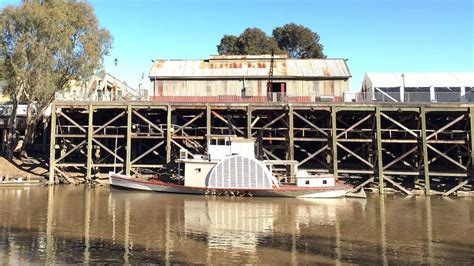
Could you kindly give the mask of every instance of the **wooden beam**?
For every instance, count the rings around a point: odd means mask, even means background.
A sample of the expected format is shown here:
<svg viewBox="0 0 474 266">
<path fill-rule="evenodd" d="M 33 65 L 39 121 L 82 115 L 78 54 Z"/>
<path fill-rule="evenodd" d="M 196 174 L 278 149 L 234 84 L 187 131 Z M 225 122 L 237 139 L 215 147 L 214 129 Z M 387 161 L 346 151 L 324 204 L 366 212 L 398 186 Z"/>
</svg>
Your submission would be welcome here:
<svg viewBox="0 0 474 266">
<path fill-rule="evenodd" d="M 464 114 L 460 116 L 446 125 L 441 128 L 437 130 L 433 133 L 428 136 L 427 135 L 427 140 L 438 134 L 442 132 L 448 128 L 464 118 L 465 116 L 465 114 Z"/>
<path fill-rule="evenodd" d="M 168 104 L 167 113 L 167 134 L 166 153 L 166 161 L 168 164 L 171 160 L 171 152 L 172 146 L 171 148 L 172 134 L 171 130 L 172 126 L 172 108 L 170 104 Z"/>
<path fill-rule="evenodd" d="M 370 118 L 373 114 L 371 113 L 365 117 L 357 122 L 357 123 L 354 124 L 350 127 L 339 134 L 337 135 L 337 139 L 338 138 L 343 135 L 352 130 L 356 127 L 364 122 Z"/>
<path fill-rule="evenodd" d="M 154 128 L 160 132 L 164 134 L 164 131 L 159 127 L 152 122 L 148 119 L 146 118 L 135 110 L 133 110 L 133 114 L 134 114 L 149 125 L 150 126 Z"/>
<path fill-rule="evenodd" d="M 417 134 L 413 131 L 397 121 L 389 116 L 383 113 L 380 113 L 380 115 L 381 115 L 396 125 L 397 125 L 403 129 L 407 132 L 411 134 L 417 138 L 419 137 L 418 134 Z M 377 107 L 375 108 L 379 108 L 381 107 Z"/>
<path fill-rule="evenodd" d="M 127 132 L 126 137 L 127 135 L 126 144 L 126 151 L 125 170 L 125 174 L 130 177 L 131 171 L 131 163 L 132 141 L 132 115 L 133 111 L 132 110 L 132 106 L 129 104 L 127 104 Z"/>
<path fill-rule="evenodd" d="M 245 133 L 233 124 L 228 121 L 217 113 L 218 112 L 212 111 L 212 114 L 225 123 L 229 125 L 235 130 L 240 133 L 240 134 L 245 135 Z"/>
<path fill-rule="evenodd" d="M 51 118 L 50 126 L 51 124 L 50 131 L 50 155 L 49 162 L 49 180 L 48 185 L 54 185 L 55 181 L 55 174 L 56 162 L 55 158 L 56 132 L 57 128 L 56 127 L 56 118 L 57 120 L 56 113 L 56 106 L 54 102 L 53 102 L 51 106 L 51 113 L 50 120 Z"/>
<path fill-rule="evenodd" d="M 124 159 L 117 155 L 116 152 L 115 152 L 111 150 L 106 146 L 100 142 L 94 139 L 91 140 L 96 143 L 105 150 L 111 155 L 113 156 L 122 162 L 124 162 Z"/>
<path fill-rule="evenodd" d="M 412 194 L 412 193 L 402 186 L 396 182 L 394 181 L 390 178 L 386 176 L 385 175 L 383 179 L 386 180 L 402 191 L 408 195 Z"/>
<path fill-rule="evenodd" d="M 65 158 L 70 154 L 76 150 L 81 147 L 85 144 L 86 144 L 87 140 L 84 140 L 77 145 L 71 144 L 73 147 L 74 148 L 70 150 L 62 156 L 60 158 L 56 159 L 56 161 L 54 162 L 58 163 Z"/>
<path fill-rule="evenodd" d="M 269 155 L 276 160 L 281 160 L 283 159 L 279 158 L 270 151 L 264 148 L 263 147 L 263 151 L 267 154 Z"/>
<path fill-rule="evenodd" d="M 212 115 L 211 111 L 212 111 L 210 104 L 208 103 L 206 106 L 206 136 L 208 136 L 212 134 Z"/>
<path fill-rule="evenodd" d="M 95 134 L 101 130 L 102 129 L 106 127 L 111 124 L 118 119 L 124 114 L 125 114 L 126 111 L 124 111 L 120 113 L 116 116 L 110 120 L 105 124 L 101 126 L 95 130 L 94 129 L 94 134 Z"/>
<path fill-rule="evenodd" d="M 321 128 L 317 126 L 313 123 L 298 113 L 296 112 L 294 112 L 294 114 L 305 122 L 309 125 L 315 129 L 319 131 L 326 136 L 328 136 L 328 134 L 323 130 Z"/>
<path fill-rule="evenodd" d="M 86 175 L 86 179 L 89 183 L 91 179 L 92 165 L 93 161 L 92 160 L 92 153 L 93 133 L 93 117 L 94 109 L 93 105 L 89 104 L 88 109 L 88 118 L 87 139 L 87 156 Z"/>
<path fill-rule="evenodd" d="M 253 125 L 252 120 L 252 106 L 249 104 L 247 107 L 246 122 L 247 120 L 247 132 L 246 136 L 247 138 L 251 138 L 252 134 L 252 129 Z M 255 120 L 258 121 L 258 118 Z"/>
<path fill-rule="evenodd" d="M 422 144 L 423 162 L 425 186 L 425 194 L 427 195 L 431 195 L 430 185 L 430 181 L 429 164 L 427 140 L 427 134 L 426 130 L 427 128 L 426 111 L 424 106 L 423 106 L 421 107 L 420 108 L 420 115 L 422 131 Z"/>
<path fill-rule="evenodd" d="M 384 194 L 384 176 L 383 169 L 384 171 L 383 162 L 382 144 L 381 123 L 381 114 L 380 110 L 380 106 L 376 106 L 375 111 L 376 109 L 375 117 L 376 115 L 376 134 L 377 152 L 376 150 L 377 156 L 377 167 L 379 186 L 379 192 L 380 194 Z"/>
<path fill-rule="evenodd" d="M 286 113 L 283 113 L 268 123 L 261 127 L 262 129 L 266 129 L 267 128 L 279 120 L 283 117 L 287 115 Z M 251 135 L 253 135 L 257 134 L 257 132 L 255 132 Z"/>
<path fill-rule="evenodd" d="M 70 122 L 78 128 L 85 133 L 87 133 L 86 129 L 82 126 L 77 123 L 77 122 L 72 119 L 67 115 L 62 112 L 63 111 L 58 111 L 58 114 L 60 114 Z M 91 106 L 90 104 L 89 106 Z"/>
<path fill-rule="evenodd" d="M 171 139 L 172 144 L 173 143 L 181 149 L 183 149 L 187 151 L 189 155 L 193 155 L 194 154 L 187 149 L 177 142 L 175 140 Z"/>
<path fill-rule="evenodd" d="M 369 166 L 369 167 L 373 168 L 375 166 L 366 160 L 362 158 L 362 157 L 355 153 L 351 150 L 342 145 L 343 144 L 338 143 L 336 144 L 347 152 L 351 154 L 362 162 Z"/>
<path fill-rule="evenodd" d="M 427 143 L 427 147 L 434 151 L 441 156 L 447 160 L 454 164 L 460 168 L 464 170 L 467 170 L 467 167 L 456 161 L 440 151 L 434 147 L 428 144 Z"/>
<path fill-rule="evenodd" d="M 181 126 L 176 130 L 173 133 L 173 135 L 176 135 L 178 132 L 182 130 L 187 126 L 191 124 L 196 120 L 200 118 L 204 115 L 204 112 L 201 112 L 201 113 L 194 117 L 190 120 L 185 123 L 185 124 Z"/>
<path fill-rule="evenodd" d="M 364 187 L 368 184 L 372 182 L 374 182 L 374 177 L 372 177 L 368 179 L 356 187 L 355 187 L 348 192 L 356 192 L 360 189 Z"/>
<path fill-rule="evenodd" d="M 296 114 L 293 109 L 293 105 L 292 104 L 288 104 L 288 139 L 289 143 L 288 148 L 288 156 L 287 160 L 294 160 L 294 151 L 295 153 L 294 146 L 294 114 Z M 290 165 L 290 181 L 293 182 L 296 180 L 296 169 L 295 165 Z"/>
<path fill-rule="evenodd" d="M 132 161 L 131 160 L 131 164 L 135 163 L 136 162 L 147 155 L 152 152 L 159 147 L 164 144 L 165 140 L 163 140 L 157 144 L 149 149 L 139 156 Z"/>
<path fill-rule="evenodd" d="M 469 166 L 470 166 L 469 176 L 471 179 L 474 178 L 474 107 L 470 107 L 469 109 L 470 121 L 470 136 L 469 134 L 470 140 L 470 148 L 471 162 Z"/>
<path fill-rule="evenodd" d="M 331 106 L 331 136 L 332 144 L 331 142 L 332 160 L 332 174 L 333 172 L 335 178 L 337 179 L 338 177 L 338 165 L 337 140 L 337 110 L 335 106 Z"/>
<path fill-rule="evenodd" d="M 328 145 L 324 145 L 324 146 L 315 152 L 311 154 L 306 158 L 298 163 L 298 166 L 302 165 L 309 160 L 313 158 L 317 155 L 323 151 L 328 148 Z"/>
<path fill-rule="evenodd" d="M 395 159 L 395 160 L 392 161 L 388 164 L 384 166 L 383 170 L 385 170 L 396 163 L 400 161 L 407 156 L 412 153 L 418 150 L 418 147 L 413 147 L 413 148 L 403 154 Z"/>
<path fill-rule="evenodd" d="M 461 188 L 469 183 L 470 179 L 467 179 L 463 181 L 448 191 L 442 194 L 444 196 L 448 196 L 452 194 Z"/>
<path fill-rule="evenodd" d="M 463 181 L 462 181 L 457 185 L 448 191 L 444 193 L 443 192 L 443 196 L 448 196 L 452 194 L 464 186 L 468 184 L 471 179 L 474 178 L 474 107 L 470 107 L 469 110 L 469 120 L 470 128 L 469 135 L 470 143 L 469 147 L 470 151 L 470 162 L 466 170 L 467 174 L 467 179 Z"/>
</svg>

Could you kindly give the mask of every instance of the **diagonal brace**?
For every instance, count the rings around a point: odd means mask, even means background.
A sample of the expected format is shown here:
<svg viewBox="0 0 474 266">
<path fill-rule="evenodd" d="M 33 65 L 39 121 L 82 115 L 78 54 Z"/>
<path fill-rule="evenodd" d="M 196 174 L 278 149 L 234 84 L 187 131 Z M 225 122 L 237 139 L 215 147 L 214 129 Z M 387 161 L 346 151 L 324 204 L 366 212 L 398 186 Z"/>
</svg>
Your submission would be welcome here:
<svg viewBox="0 0 474 266">
<path fill-rule="evenodd" d="M 87 133 L 87 130 L 83 127 L 80 125 L 75 121 L 61 111 L 58 112 L 58 113 L 65 117 L 65 118 L 77 127 L 82 131 L 85 133 Z"/>
<path fill-rule="evenodd" d="M 101 126 L 93 132 L 95 134 L 104 128 L 111 124 L 118 119 L 124 114 L 125 114 L 125 111 L 122 112 L 113 118 L 105 124 Z"/>
<path fill-rule="evenodd" d="M 371 163 L 364 159 L 360 156 L 344 146 L 342 144 L 338 143 L 336 144 L 347 152 L 351 154 L 358 159 L 366 164 L 372 168 L 373 168 L 373 164 L 371 164 Z"/>
<path fill-rule="evenodd" d="M 464 114 L 460 116 L 446 125 L 434 132 L 428 136 L 427 135 L 427 140 L 438 134 L 442 132 L 451 126 L 455 124 L 459 121 L 465 118 L 466 114 Z"/>
<path fill-rule="evenodd" d="M 336 136 L 336 138 L 338 138 L 343 135 L 350 131 L 367 120 L 374 114 L 371 114 L 373 113 L 369 114 L 365 117 L 356 123 Z"/>
<path fill-rule="evenodd" d="M 427 147 L 434 151 L 441 156 L 447 160 L 461 168 L 461 169 L 466 170 L 467 170 L 467 167 L 461 164 L 448 156 L 440 151 L 429 144 L 427 144 Z"/>
<path fill-rule="evenodd" d="M 164 131 L 159 127 L 153 123 L 148 119 L 146 118 L 135 110 L 133 110 L 133 113 L 141 119 L 152 127 L 159 131 L 160 133 L 164 134 Z"/>
<path fill-rule="evenodd" d="M 164 144 L 165 140 L 163 140 L 145 152 L 138 157 L 134 159 L 134 160 L 130 162 L 132 164 L 136 162 L 145 156 L 152 152 L 159 147 Z"/>
<path fill-rule="evenodd" d="M 327 132 L 326 132 L 307 119 L 301 115 L 294 111 L 293 110 L 294 115 L 295 115 L 314 128 L 319 131 L 326 136 L 328 136 Z"/>
</svg>

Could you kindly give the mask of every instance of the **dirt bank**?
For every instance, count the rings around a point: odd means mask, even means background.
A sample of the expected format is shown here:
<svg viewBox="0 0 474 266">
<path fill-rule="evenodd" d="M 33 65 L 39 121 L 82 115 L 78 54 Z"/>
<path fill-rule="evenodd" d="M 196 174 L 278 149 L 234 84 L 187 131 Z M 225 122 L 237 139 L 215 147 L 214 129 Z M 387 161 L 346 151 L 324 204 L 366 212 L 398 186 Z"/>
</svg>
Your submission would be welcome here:
<svg viewBox="0 0 474 266">
<path fill-rule="evenodd" d="M 3 157 L 0 157 L 0 177 L 5 177 L 7 174 L 9 178 L 21 177 L 26 179 L 28 176 L 33 179 L 42 179 L 46 178 L 49 172 L 47 164 L 43 157 L 34 155 L 30 157 L 22 160 L 14 159 L 13 162 L 9 162 L 8 160 Z"/>
</svg>

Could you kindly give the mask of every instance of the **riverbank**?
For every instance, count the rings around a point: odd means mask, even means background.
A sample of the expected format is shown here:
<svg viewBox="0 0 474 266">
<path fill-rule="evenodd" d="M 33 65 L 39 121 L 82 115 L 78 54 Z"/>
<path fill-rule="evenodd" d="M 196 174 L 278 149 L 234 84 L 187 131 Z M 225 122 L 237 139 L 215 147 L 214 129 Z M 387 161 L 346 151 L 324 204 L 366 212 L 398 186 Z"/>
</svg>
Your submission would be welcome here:
<svg viewBox="0 0 474 266">
<path fill-rule="evenodd" d="M 34 180 L 42 180 L 47 178 L 48 172 L 48 166 L 47 159 L 40 155 L 35 154 L 30 157 L 26 158 L 22 160 L 14 158 L 12 162 L 8 161 L 5 157 L 0 157 L 0 178 L 4 179 L 17 178 L 21 178 L 25 180 L 29 179 Z"/>
</svg>

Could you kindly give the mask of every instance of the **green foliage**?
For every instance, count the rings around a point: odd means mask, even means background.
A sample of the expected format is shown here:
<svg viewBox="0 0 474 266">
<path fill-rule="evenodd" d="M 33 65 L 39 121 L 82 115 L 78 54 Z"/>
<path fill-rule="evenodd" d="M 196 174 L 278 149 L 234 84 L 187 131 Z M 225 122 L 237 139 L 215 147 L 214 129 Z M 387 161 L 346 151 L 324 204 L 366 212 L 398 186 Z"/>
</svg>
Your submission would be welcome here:
<svg viewBox="0 0 474 266">
<path fill-rule="evenodd" d="M 55 92 L 63 89 L 70 80 L 84 78 L 93 73 L 94 69 L 100 67 L 102 58 L 110 49 L 112 40 L 108 30 L 98 28 L 98 22 L 90 5 L 84 2 L 52 0 L 48 1 L 26 1 L 20 6 L 8 6 L 0 13 L 0 48 L 5 52 L 5 77 L 9 85 L 8 90 L 13 98 L 49 103 L 53 98 Z M 19 94 L 21 87 L 23 93 Z"/>
<path fill-rule="evenodd" d="M 273 36 L 277 42 L 279 47 L 284 50 L 288 53 L 289 57 L 294 58 L 325 58 L 323 51 L 323 46 L 319 42 L 319 35 L 308 28 L 304 26 L 295 24 L 296 23 L 291 23 L 285 25 L 281 27 L 278 27 L 273 30 Z"/>
<path fill-rule="evenodd" d="M 27 118 L 27 127 L 24 145 L 29 134 L 35 134 L 27 130 L 34 131 L 37 123 L 42 118 L 44 111 L 54 99 L 55 93 L 64 89 L 70 81 L 83 79 L 91 75 L 93 71 L 101 66 L 103 56 L 107 54 L 111 47 L 112 38 L 108 30 L 100 28 L 92 8 L 86 1 L 60 0 L 32 0 L 24 2 L 18 6 L 7 6 L 0 13 L 0 50 L 4 52 L 3 71 L 2 75 L 7 83 L 6 91 L 9 93 L 15 109 L 19 100 L 28 102 L 29 110 Z M 33 102 L 37 111 L 37 115 L 31 115 L 30 109 Z M 13 121 L 10 132 L 15 130 Z"/>
<path fill-rule="evenodd" d="M 255 28 L 247 28 L 243 33 L 238 36 L 230 35 L 225 35 L 221 40 L 219 45 L 217 45 L 219 55 L 247 55 L 270 54 L 273 50 L 278 54 L 285 53 L 279 49 L 278 45 L 274 39 L 267 36 L 261 29 Z"/>
<path fill-rule="evenodd" d="M 238 37 L 233 35 L 224 35 L 224 36 L 221 40 L 219 45 L 217 46 L 219 55 L 220 54 L 231 55 L 235 55 L 239 54 L 239 49 L 237 44 L 238 40 Z"/>
<path fill-rule="evenodd" d="M 261 29 L 255 28 L 248 28 L 241 34 L 238 37 L 233 35 L 224 35 L 217 47 L 219 55 L 249 55 L 270 54 L 273 49 L 277 54 L 287 53 L 290 58 L 325 58 L 323 51 L 323 47 L 319 42 L 319 35 L 308 28 L 301 25 L 291 23 L 274 29 L 272 37 L 268 37 Z"/>
<path fill-rule="evenodd" d="M 273 39 L 268 37 L 263 31 L 257 28 L 248 28 L 239 36 L 238 40 L 237 45 L 239 49 L 239 54 L 253 54 L 251 55 L 260 54 L 270 54 L 272 51 L 272 49 L 275 50 L 275 53 L 279 53 L 280 51 L 277 44 Z"/>
</svg>

